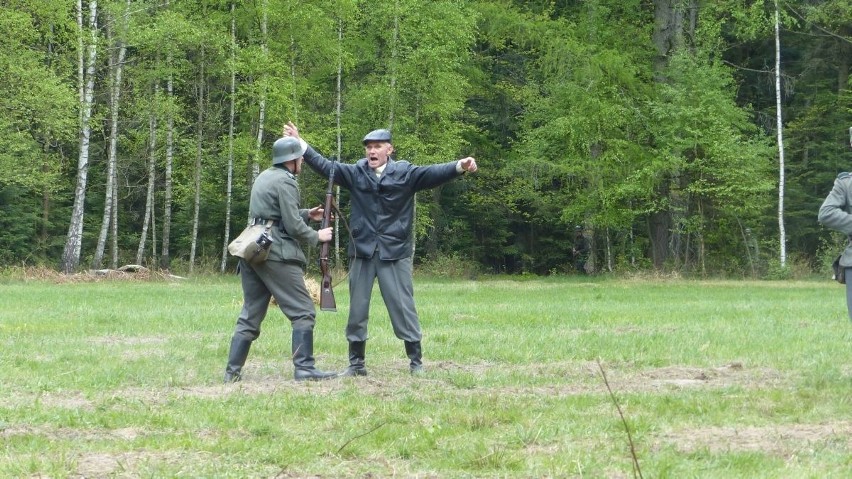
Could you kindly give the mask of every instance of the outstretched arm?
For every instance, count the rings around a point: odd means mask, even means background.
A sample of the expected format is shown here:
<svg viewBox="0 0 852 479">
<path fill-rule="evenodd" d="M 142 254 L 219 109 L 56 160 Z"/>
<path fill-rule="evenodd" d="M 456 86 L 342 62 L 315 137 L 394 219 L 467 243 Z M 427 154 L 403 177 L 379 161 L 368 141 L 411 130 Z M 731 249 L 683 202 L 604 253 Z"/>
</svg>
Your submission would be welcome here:
<svg viewBox="0 0 852 479">
<path fill-rule="evenodd" d="M 309 145 L 304 155 L 304 162 L 312 169 L 319 174 L 325 177 L 329 176 L 332 166 L 332 162 L 324 157 Z M 337 163 L 335 166 L 335 182 L 345 188 L 349 189 L 352 183 L 353 165 Z M 301 138 L 298 128 L 290 120 L 283 127 L 283 135 L 297 138 Z"/>
<path fill-rule="evenodd" d="M 465 157 L 467 158 L 460 159 L 457 163 L 457 170 L 473 173 L 477 171 L 478 167 L 474 158 L 472 157 Z"/>
</svg>

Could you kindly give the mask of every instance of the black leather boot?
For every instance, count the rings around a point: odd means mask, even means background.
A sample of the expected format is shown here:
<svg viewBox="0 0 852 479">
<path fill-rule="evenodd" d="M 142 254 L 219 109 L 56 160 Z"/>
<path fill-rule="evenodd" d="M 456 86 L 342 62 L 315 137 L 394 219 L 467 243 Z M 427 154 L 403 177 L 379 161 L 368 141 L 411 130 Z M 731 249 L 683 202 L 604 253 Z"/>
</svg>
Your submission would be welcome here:
<svg viewBox="0 0 852 479">
<path fill-rule="evenodd" d="M 410 370 L 411 374 L 418 374 L 423 372 L 421 342 L 419 341 L 413 342 L 405 341 L 405 347 L 406 353 L 410 361 Z"/>
<path fill-rule="evenodd" d="M 231 383 L 241 381 L 241 370 L 246 361 L 252 341 L 238 336 L 234 336 L 231 341 L 228 362 L 224 376 L 224 383 Z"/>
<path fill-rule="evenodd" d="M 340 375 L 346 377 L 363 376 L 367 376 L 367 371 L 365 365 L 365 355 L 366 341 L 349 341 L 349 358 L 350 366 Z"/>
<path fill-rule="evenodd" d="M 316 369 L 313 354 L 313 331 L 305 329 L 294 329 L 292 333 L 292 347 L 294 370 L 294 379 L 297 381 L 330 379 L 339 375 L 333 372 L 326 372 Z"/>
</svg>

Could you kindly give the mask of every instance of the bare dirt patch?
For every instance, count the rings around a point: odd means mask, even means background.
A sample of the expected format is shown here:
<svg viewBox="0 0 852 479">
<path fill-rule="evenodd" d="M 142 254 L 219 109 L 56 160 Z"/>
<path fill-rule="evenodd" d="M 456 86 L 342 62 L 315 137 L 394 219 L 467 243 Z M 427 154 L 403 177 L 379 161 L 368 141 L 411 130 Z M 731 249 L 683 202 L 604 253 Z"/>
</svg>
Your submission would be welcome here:
<svg viewBox="0 0 852 479">
<path fill-rule="evenodd" d="M 87 399 L 81 392 L 70 391 L 19 396 L 12 401 L 18 405 L 40 404 L 45 407 L 92 410 L 98 402 L 116 397 L 151 404 L 158 404 L 182 398 L 220 399 L 235 395 L 268 395 L 284 392 L 291 394 L 325 395 L 356 387 L 362 394 L 384 397 L 392 396 L 409 387 L 419 387 L 425 384 L 432 390 L 464 395 L 489 394 L 548 396 L 566 396 L 607 393 L 596 362 L 538 364 L 515 366 L 491 363 L 461 364 L 450 361 L 428 363 L 427 373 L 417 377 L 409 376 L 407 367 L 401 368 L 397 365 L 370 367 L 370 376 L 355 378 L 338 378 L 325 381 L 296 382 L 292 379 L 290 370 L 277 368 L 246 373 L 243 380 L 239 383 L 147 388 L 137 387 L 106 391 L 98 398 Z M 625 394 L 696 388 L 707 389 L 738 387 L 749 389 L 785 387 L 793 379 L 769 368 L 749 368 L 737 361 L 718 367 L 669 366 L 660 368 L 638 369 L 624 364 L 604 367 L 610 387 L 617 394 Z M 534 379 L 538 377 L 544 380 L 521 386 L 491 385 L 487 376 L 492 369 L 502 374 L 521 374 Z"/>
<path fill-rule="evenodd" d="M 28 396 L 20 395 L 13 403 L 17 405 L 22 404 L 38 404 L 44 407 L 51 408 L 58 408 L 76 410 L 83 410 L 90 411 L 94 409 L 92 401 L 87 398 L 79 391 L 62 391 L 60 392 L 42 393 L 35 395 Z"/>
<path fill-rule="evenodd" d="M 68 476 L 72 478 L 119 477 L 137 477 L 132 471 L 142 471 L 146 464 L 151 465 L 164 464 L 175 465 L 187 462 L 189 458 L 184 453 L 170 452 L 166 453 L 145 451 L 131 451 L 122 453 L 83 453 L 75 459 L 76 465 L 76 473 Z M 212 455 L 198 452 L 191 454 L 200 457 L 193 458 L 193 462 L 209 461 Z"/>
<path fill-rule="evenodd" d="M 774 370 L 767 368 L 749 368 L 737 361 L 718 367 L 669 366 L 660 368 L 640 369 L 624 364 L 611 366 L 603 365 L 610 387 L 618 394 L 645 392 L 655 392 L 668 389 L 741 387 L 745 389 L 774 388 L 785 385 L 791 379 Z M 594 362 L 573 363 L 533 364 L 520 367 L 492 364 L 468 364 L 462 365 L 451 362 L 440 362 L 431 367 L 431 371 L 464 372 L 473 376 L 486 375 L 489 368 L 499 368 L 501 372 L 510 372 L 515 369 L 530 377 L 559 377 L 560 381 L 547 384 L 518 387 L 502 387 L 491 388 L 474 383 L 465 388 L 473 392 L 493 391 L 503 394 L 524 394 L 565 396 L 583 394 L 593 394 L 606 392 L 598 364 Z"/>
<path fill-rule="evenodd" d="M 740 427 L 732 426 L 695 428 L 667 433 L 659 437 L 652 446 L 657 450 L 666 446 L 671 446 L 681 452 L 689 453 L 699 451 L 707 451 L 713 454 L 733 452 L 759 452 L 784 457 L 789 457 L 824 447 L 835 447 L 839 450 L 850 450 L 852 446 L 852 422 L 848 421 L 820 424 L 795 424 L 760 426 L 746 426 Z"/>
<path fill-rule="evenodd" d="M 34 426 L 25 425 L 27 426 L 16 426 L 4 428 L 0 431 L 0 437 L 9 438 L 16 436 L 35 436 L 47 438 L 53 440 L 69 440 L 74 441 L 87 440 L 112 440 L 131 441 L 146 434 L 141 428 L 123 428 L 111 430 L 104 429 L 80 428 L 66 428 L 52 427 L 44 425 Z"/>
</svg>

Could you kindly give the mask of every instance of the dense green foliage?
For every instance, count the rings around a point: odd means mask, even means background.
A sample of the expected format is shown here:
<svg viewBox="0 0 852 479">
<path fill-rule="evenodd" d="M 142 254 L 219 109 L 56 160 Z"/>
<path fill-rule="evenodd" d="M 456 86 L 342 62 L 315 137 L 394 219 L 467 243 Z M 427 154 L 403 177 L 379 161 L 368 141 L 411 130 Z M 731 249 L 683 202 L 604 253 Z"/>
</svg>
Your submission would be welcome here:
<svg viewBox="0 0 852 479">
<path fill-rule="evenodd" d="M 351 162 L 363 156 L 359 139 L 372 128 L 392 128 L 399 157 L 424 165 L 475 155 L 482 169 L 477 174 L 418 196 L 417 262 L 454 257 L 490 272 L 569 273 L 574 225 L 582 225 L 594 248 L 591 267 L 598 271 L 655 268 L 659 270 L 738 276 L 778 273 L 778 167 L 775 115 L 773 2 L 674 0 L 539 0 L 385 1 L 215 0 L 139 1 L 5 0 L 0 11 L 0 264 L 59 264 L 74 212 L 81 143 L 84 78 L 94 80 L 86 186 L 79 268 L 101 263 L 95 253 L 102 221 L 118 215 L 107 249 L 117 263 L 134 262 L 138 251 L 147 265 L 181 269 L 189 262 L 215 267 L 221 259 L 226 227 L 231 238 L 242 229 L 247 213 L 247 196 L 256 166 L 267 165 L 269 148 L 289 119 L 320 152 Z M 838 238 L 816 224 L 816 211 L 838 172 L 849 169 L 847 128 L 852 125 L 849 71 L 852 66 L 852 3 L 848 0 L 780 1 L 783 115 L 786 165 L 785 210 L 786 239 L 793 264 L 816 267 L 837 247 Z M 112 81 L 121 47 L 127 47 L 118 89 L 114 212 L 106 214 Z M 304 203 L 320 203 L 325 180 L 307 170 L 302 176 Z M 82 73 L 92 45 L 97 49 L 92 77 Z M 229 158 L 233 158 L 233 191 L 228 195 Z M 96 5 L 97 25 L 87 16 Z M 149 186 L 154 208 L 147 214 Z"/>
<path fill-rule="evenodd" d="M 845 309 L 842 287 L 825 281 L 667 281 L 566 277 L 495 276 L 476 282 L 417 277 L 416 286 L 424 326 L 424 375 L 410 376 L 402 342 L 394 336 L 385 308 L 374 307 L 366 356 L 370 376 L 309 383 L 295 383 L 290 358 L 290 325 L 277 309 L 271 309 L 238 384 L 221 385 L 233 324 L 240 310 L 240 284 L 236 276 L 195 277 L 185 281 L 75 281 L 76 276 L 55 275 L 61 282 L 0 278 L 0 370 L 0 434 L 4 442 L 0 460 L 1 477 L 432 478 L 848 478 L 852 472 L 851 328 Z M 316 329 L 316 364 L 326 370 L 342 370 L 348 363 L 344 331 L 349 297 L 341 287 L 338 313 L 319 313 Z M 627 435 L 616 406 L 623 410 L 642 475 L 634 475 Z M 604 370 L 615 400 L 608 393 L 600 371 Z M 372 304 L 382 304 L 378 288 Z"/>
</svg>

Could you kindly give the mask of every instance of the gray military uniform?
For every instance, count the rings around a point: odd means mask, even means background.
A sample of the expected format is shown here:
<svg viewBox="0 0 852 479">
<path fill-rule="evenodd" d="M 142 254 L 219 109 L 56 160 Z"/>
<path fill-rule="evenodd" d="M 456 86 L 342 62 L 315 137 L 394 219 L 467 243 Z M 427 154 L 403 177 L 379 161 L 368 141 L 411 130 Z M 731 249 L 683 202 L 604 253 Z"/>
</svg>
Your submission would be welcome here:
<svg viewBox="0 0 852 479">
<path fill-rule="evenodd" d="M 262 172 L 256 179 L 251 192 L 249 212 L 251 216 L 261 221 L 273 220 L 277 223 L 270 231 L 273 241 L 267 261 L 256 265 L 251 265 L 241 260 L 240 268 L 244 299 L 243 308 L 238 318 L 235 334 L 254 340 L 260 335 L 260 327 L 268 308 L 270 297 L 274 297 L 281 310 L 293 324 L 294 328 L 313 328 L 315 320 L 315 306 L 305 286 L 303 278 L 306 259 L 300 244 L 317 244 L 319 234 L 308 226 L 308 209 L 300 209 L 300 194 L 295 176 L 282 167 L 273 166 Z"/>
<path fill-rule="evenodd" d="M 847 245 L 840 259 L 840 265 L 846 269 L 846 289 L 847 303 L 850 319 L 852 319 L 852 270 L 852 222 L 852 174 L 846 172 L 838 174 L 831 191 L 825 199 L 819 210 L 818 221 L 825 226 L 833 230 L 838 231 L 848 236 Z"/>
</svg>

